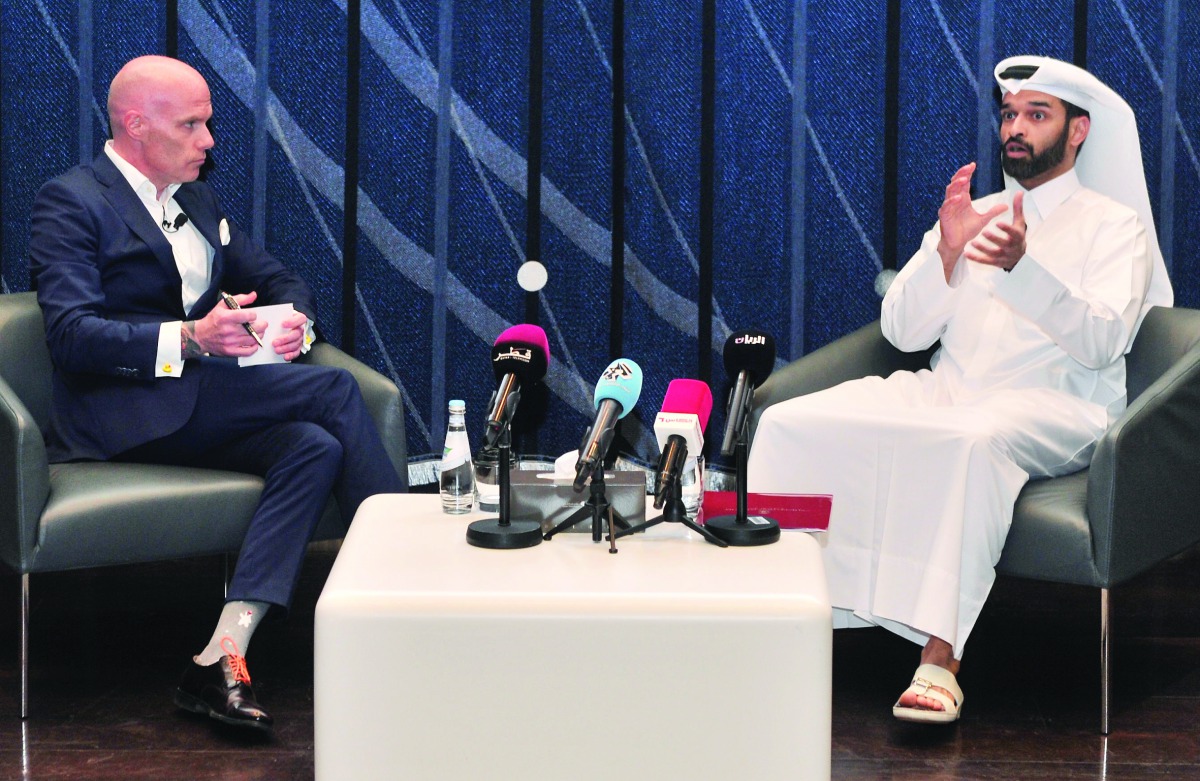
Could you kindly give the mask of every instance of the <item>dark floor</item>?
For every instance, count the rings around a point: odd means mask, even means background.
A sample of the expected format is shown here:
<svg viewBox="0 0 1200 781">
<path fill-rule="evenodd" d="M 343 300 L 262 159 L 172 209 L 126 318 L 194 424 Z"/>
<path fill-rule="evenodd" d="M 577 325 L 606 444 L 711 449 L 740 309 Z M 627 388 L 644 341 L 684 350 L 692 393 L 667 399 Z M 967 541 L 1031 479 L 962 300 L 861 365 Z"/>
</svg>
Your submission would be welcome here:
<svg viewBox="0 0 1200 781">
<path fill-rule="evenodd" d="M 916 648 L 878 630 L 839 631 L 834 638 L 833 778 L 841 779 L 1200 779 L 1200 551 L 1169 562 L 1114 593 L 1114 704 L 1110 737 L 1098 735 L 1098 591 L 1002 579 L 971 641 L 960 680 L 967 697 L 959 726 L 920 728 L 894 722 L 889 707 L 916 665 Z M 312 610 L 337 548 L 328 544 L 314 548 L 290 619 L 262 627 L 248 656 L 258 692 L 278 722 L 270 740 L 247 739 L 172 708 L 169 695 L 187 657 L 206 641 L 218 607 L 222 569 L 217 559 L 35 577 L 33 581 L 32 716 L 23 725 L 18 719 L 16 656 L 18 581 L 12 574 L 0 579 L 0 779 L 236 779 L 240 781 L 310 779 L 313 773 Z"/>
</svg>

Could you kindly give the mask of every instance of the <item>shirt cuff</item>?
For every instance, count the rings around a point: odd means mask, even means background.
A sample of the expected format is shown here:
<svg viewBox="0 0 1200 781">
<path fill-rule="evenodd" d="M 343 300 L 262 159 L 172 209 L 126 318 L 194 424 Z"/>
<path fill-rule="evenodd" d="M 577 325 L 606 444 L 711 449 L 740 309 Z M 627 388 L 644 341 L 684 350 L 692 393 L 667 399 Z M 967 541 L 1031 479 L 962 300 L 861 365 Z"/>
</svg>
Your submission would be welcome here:
<svg viewBox="0 0 1200 781">
<path fill-rule="evenodd" d="M 310 351 L 312 346 L 316 339 L 314 328 L 315 323 L 310 319 L 306 321 L 306 325 L 304 341 L 301 350 L 301 354 L 306 354 Z"/>
<path fill-rule="evenodd" d="M 155 377 L 165 377 L 178 378 L 182 373 L 184 363 L 182 359 L 181 339 L 182 321 L 177 321 L 161 323 L 157 351 L 155 362 Z"/>
</svg>

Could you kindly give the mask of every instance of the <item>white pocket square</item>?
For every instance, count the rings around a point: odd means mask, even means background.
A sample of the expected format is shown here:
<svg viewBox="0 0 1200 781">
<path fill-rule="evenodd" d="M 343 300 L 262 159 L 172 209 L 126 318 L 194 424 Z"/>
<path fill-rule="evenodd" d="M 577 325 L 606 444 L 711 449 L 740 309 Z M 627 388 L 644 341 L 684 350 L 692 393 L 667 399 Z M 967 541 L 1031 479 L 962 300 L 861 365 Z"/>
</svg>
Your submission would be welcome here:
<svg viewBox="0 0 1200 781">
<path fill-rule="evenodd" d="M 219 224 L 219 236 L 222 247 L 228 245 L 230 241 L 230 231 L 227 219 L 222 218 Z"/>
</svg>

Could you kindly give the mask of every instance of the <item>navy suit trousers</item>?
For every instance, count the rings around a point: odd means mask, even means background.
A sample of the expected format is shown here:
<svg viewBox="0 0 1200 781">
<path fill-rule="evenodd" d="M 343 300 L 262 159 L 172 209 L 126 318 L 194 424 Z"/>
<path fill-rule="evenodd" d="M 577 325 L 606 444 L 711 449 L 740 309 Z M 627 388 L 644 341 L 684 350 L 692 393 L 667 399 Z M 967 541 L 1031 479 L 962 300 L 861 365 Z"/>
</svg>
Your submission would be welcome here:
<svg viewBox="0 0 1200 781">
<path fill-rule="evenodd" d="M 352 375 L 341 369 L 300 364 L 274 364 L 241 368 L 231 359 L 190 360 L 184 371 L 201 373 L 201 385 L 195 410 L 184 426 L 172 434 L 120 454 L 118 460 L 218 468 L 255 474 L 264 478 L 264 490 L 243 542 L 227 599 L 262 601 L 287 609 L 309 544 L 331 493 L 347 525 L 362 501 L 373 494 L 399 492 L 404 490 Z"/>
</svg>

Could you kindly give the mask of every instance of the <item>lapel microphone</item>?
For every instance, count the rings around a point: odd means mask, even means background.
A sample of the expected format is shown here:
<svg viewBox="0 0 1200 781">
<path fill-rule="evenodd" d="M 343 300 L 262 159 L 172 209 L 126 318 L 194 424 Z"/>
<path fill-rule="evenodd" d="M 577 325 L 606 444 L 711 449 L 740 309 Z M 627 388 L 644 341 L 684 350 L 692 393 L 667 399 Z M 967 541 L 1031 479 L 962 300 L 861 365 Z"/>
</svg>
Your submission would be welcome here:
<svg viewBox="0 0 1200 781">
<path fill-rule="evenodd" d="M 164 215 L 161 226 L 165 233 L 174 233 L 187 223 L 189 219 L 186 213 L 180 212 L 172 223 L 167 221 L 165 213 L 165 206 L 163 209 Z"/>
</svg>

